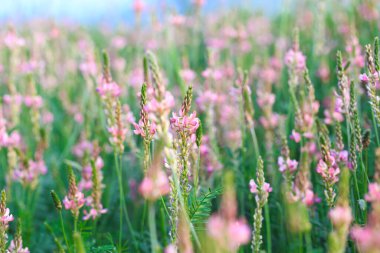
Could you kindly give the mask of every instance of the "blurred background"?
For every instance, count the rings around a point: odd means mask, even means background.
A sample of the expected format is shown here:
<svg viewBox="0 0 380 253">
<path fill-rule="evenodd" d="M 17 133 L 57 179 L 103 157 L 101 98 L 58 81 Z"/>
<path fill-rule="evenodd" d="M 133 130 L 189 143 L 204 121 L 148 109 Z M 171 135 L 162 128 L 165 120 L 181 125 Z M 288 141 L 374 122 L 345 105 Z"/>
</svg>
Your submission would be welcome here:
<svg viewBox="0 0 380 253">
<path fill-rule="evenodd" d="M 194 0 L 142 0 L 138 1 L 134 0 L 37 0 L 1 0 L 0 17 L 0 22 L 5 23 L 11 22 L 14 23 L 26 22 L 31 19 L 50 19 L 56 21 L 61 21 L 78 23 L 83 25 L 106 24 L 113 25 L 123 23 L 133 23 L 135 19 L 134 9 L 139 7 L 139 3 L 143 6 L 145 15 L 153 12 L 159 15 L 168 11 L 178 13 L 186 13 L 192 6 Z M 264 12 L 269 15 L 278 11 L 284 2 L 289 2 L 289 0 L 210 0 L 205 2 L 202 12 L 211 12 L 216 9 L 221 10 L 242 7 Z"/>
</svg>

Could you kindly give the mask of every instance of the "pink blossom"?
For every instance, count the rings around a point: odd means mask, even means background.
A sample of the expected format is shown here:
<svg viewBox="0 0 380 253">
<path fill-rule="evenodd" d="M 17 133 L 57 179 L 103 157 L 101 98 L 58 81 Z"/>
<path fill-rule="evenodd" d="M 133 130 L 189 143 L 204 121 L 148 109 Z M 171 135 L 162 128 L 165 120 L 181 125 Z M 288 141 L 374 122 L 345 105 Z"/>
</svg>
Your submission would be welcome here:
<svg viewBox="0 0 380 253">
<path fill-rule="evenodd" d="M 138 14 L 142 12 L 143 11 L 145 7 L 145 3 L 141 0 L 134 0 L 133 4 L 133 8 L 134 12 Z"/>
<path fill-rule="evenodd" d="M 329 166 L 321 159 L 320 159 L 316 169 L 317 173 L 321 175 L 323 179 L 331 183 L 336 183 L 338 180 L 338 175 L 340 174 L 340 170 L 338 166 L 335 165 L 335 161 L 334 163 L 331 163 L 331 167 L 327 167 Z"/>
<path fill-rule="evenodd" d="M 4 213 L 3 216 L 0 217 L 0 221 L 3 225 L 8 226 L 9 222 L 13 221 L 14 219 L 13 215 L 9 213 L 11 212 L 10 211 L 9 208 L 6 208 Z"/>
<path fill-rule="evenodd" d="M 312 206 L 315 202 L 316 203 L 320 202 L 320 198 L 317 196 L 315 194 L 312 190 L 308 189 L 305 192 L 304 196 L 302 200 L 302 202 L 308 206 Z"/>
<path fill-rule="evenodd" d="M 85 216 L 84 215 L 83 220 L 87 220 L 91 218 L 94 220 L 102 214 L 106 213 L 108 210 L 103 208 L 101 204 L 100 207 L 98 209 L 94 208 L 91 208 L 89 212 L 87 213 L 86 209 L 84 212 Z"/>
<path fill-rule="evenodd" d="M 257 101 L 258 105 L 262 108 L 264 107 L 271 106 L 274 104 L 275 100 L 275 95 L 271 93 L 263 92 L 258 92 L 258 96 Z"/>
<path fill-rule="evenodd" d="M 25 96 L 24 99 L 24 103 L 27 107 L 40 108 L 42 107 L 43 103 L 42 97 L 38 96 Z"/>
<path fill-rule="evenodd" d="M 362 73 L 364 74 L 360 74 L 359 77 L 360 82 L 364 85 L 368 83 L 369 82 L 369 78 L 366 73 Z"/>
<path fill-rule="evenodd" d="M 77 210 L 81 208 L 85 204 L 85 200 L 83 192 L 77 191 L 73 197 L 65 196 L 64 200 L 63 198 L 63 203 L 65 207 L 66 210 Z"/>
<path fill-rule="evenodd" d="M 244 220 L 226 220 L 219 215 L 212 215 L 207 224 L 207 230 L 209 234 L 218 244 L 221 249 L 225 249 L 233 251 L 237 250 L 241 246 L 239 245 L 245 244 L 249 242 L 251 233 L 249 227 Z"/>
<path fill-rule="evenodd" d="M 253 193 L 258 193 L 257 185 L 253 179 L 251 179 L 249 183 L 250 188 L 250 192 Z M 269 183 L 264 182 L 263 189 L 266 193 L 272 192 L 272 188 Z"/>
<path fill-rule="evenodd" d="M 365 200 L 369 202 L 380 202 L 380 185 L 376 183 L 370 183 L 368 187 L 368 192 L 365 196 Z"/>
<path fill-rule="evenodd" d="M 278 161 L 279 171 L 283 173 L 287 171 L 289 171 L 291 173 L 297 170 L 298 162 L 296 160 L 286 159 L 286 162 L 285 160 L 281 155 L 279 158 L 278 156 Z"/>
<path fill-rule="evenodd" d="M 293 129 L 292 132 L 291 136 L 290 134 L 290 139 L 294 140 L 297 144 L 298 143 L 300 142 L 302 137 L 301 138 L 301 134 L 297 132 Z"/>
<path fill-rule="evenodd" d="M 182 115 L 182 114 L 181 110 L 178 115 L 175 112 L 170 119 L 170 122 L 171 128 L 175 130 L 177 132 L 181 132 L 181 131 L 185 132 L 189 136 L 195 133 L 200 123 L 199 119 L 196 117 L 196 113 L 195 111 L 188 116 L 186 115 Z"/>
<path fill-rule="evenodd" d="M 23 248 L 23 246 L 22 241 L 18 243 L 20 244 L 16 247 L 15 241 L 13 239 L 10 244 L 6 253 L 30 253 L 29 249 L 28 248 L 28 247 Z"/>
<path fill-rule="evenodd" d="M 333 225 L 338 227 L 342 225 L 349 224 L 350 224 L 352 220 L 352 216 L 351 209 L 350 207 L 337 206 L 329 211 L 329 217 Z"/>
<path fill-rule="evenodd" d="M 138 125 L 137 123 L 133 123 L 134 127 L 135 127 L 134 132 L 134 134 L 139 135 L 143 136 L 141 137 L 146 137 L 146 132 L 144 130 L 144 123 L 140 118 Z M 149 135 L 152 136 L 156 133 L 156 129 L 157 127 L 155 123 L 153 121 L 149 126 Z"/>
<path fill-rule="evenodd" d="M 102 97 L 110 97 L 115 98 L 120 96 L 122 91 L 118 84 L 117 84 L 114 82 L 106 82 L 104 79 L 101 84 L 97 87 L 97 91 L 101 96 Z"/>
<path fill-rule="evenodd" d="M 159 170 L 156 174 L 157 175 L 149 176 L 149 175 L 144 178 L 140 185 L 139 190 L 139 191 L 144 198 L 151 200 L 156 200 L 156 199 L 169 193 L 170 189 L 169 181 L 167 176 L 164 171 Z"/>
<path fill-rule="evenodd" d="M 176 246 L 172 244 L 169 245 L 165 248 L 164 253 L 178 253 Z"/>
<path fill-rule="evenodd" d="M 193 70 L 189 69 L 181 69 L 179 73 L 182 79 L 187 83 L 189 83 L 194 81 L 196 77 L 196 74 Z"/>
<path fill-rule="evenodd" d="M 292 49 L 291 49 L 286 53 L 285 58 L 285 63 L 289 68 L 293 67 L 298 71 L 303 71 L 306 65 L 306 58 L 304 54 L 303 56 L 303 53 L 299 51 L 295 51 Z"/>
<path fill-rule="evenodd" d="M 355 241 L 359 248 L 360 252 L 364 252 L 373 253 L 377 252 L 380 247 L 380 230 L 375 228 L 376 227 L 368 226 L 364 227 L 355 226 L 351 231 L 351 236 Z"/>
</svg>

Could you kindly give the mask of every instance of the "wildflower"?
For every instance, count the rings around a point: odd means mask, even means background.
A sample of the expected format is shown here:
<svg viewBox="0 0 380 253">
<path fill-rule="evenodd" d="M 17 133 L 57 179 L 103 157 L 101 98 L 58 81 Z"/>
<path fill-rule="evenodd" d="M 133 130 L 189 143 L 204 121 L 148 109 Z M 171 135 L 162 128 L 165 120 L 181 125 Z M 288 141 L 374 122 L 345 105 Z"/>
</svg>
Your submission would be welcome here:
<svg viewBox="0 0 380 253">
<path fill-rule="evenodd" d="M 260 156 L 258 159 L 258 164 L 256 173 L 256 177 L 257 185 L 254 180 L 250 180 L 251 192 L 255 194 L 255 198 L 257 206 L 254 213 L 254 222 L 253 224 L 254 228 L 252 240 L 252 248 L 254 252 L 260 252 L 260 246 L 262 242 L 261 230 L 263 218 L 262 215 L 262 209 L 267 202 L 269 193 L 272 189 L 269 184 L 265 182 L 264 173 L 263 162 Z"/>
<path fill-rule="evenodd" d="M 298 143 L 300 142 L 302 137 L 301 138 L 301 134 L 297 132 L 296 132 L 293 128 L 292 133 L 290 137 L 290 139 L 294 140 L 297 144 Z"/>
<path fill-rule="evenodd" d="M 13 215 L 10 214 L 9 208 L 6 207 L 6 194 L 5 190 L 1 190 L 0 210 L 0 251 L 2 252 L 6 252 L 7 237 L 7 233 L 6 233 L 10 222 L 14 220 Z"/>
<path fill-rule="evenodd" d="M 21 229 L 21 225 L 20 220 L 17 225 L 17 227 L 16 234 L 14 238 L 11 242 L 6 252 L 7 253 L 28 253 L 30 252 L 28 248 L 28 247 L 23 248 L 22 234 Z"/>
<path fill-rule="evenodd" d="M 212 215 L 209 219 L 207 223 L 207 231 L 211 238 L 215 240 L 217 249 L 220 251 L 230 251 L 235 252 L 240 246 L 240 245 L 248 243 L 250 236 L 250 230 L 244 219 L 236 219 L 236 208 L 235 191 L 233 185 L 233 181 L 232 174 L 228 173 L 225 177 L 225 185 L 226 189 L 222 201 L 220 213 Z"/>
<path fill-rule="evenodd" d="M 121 89 L 119 86 L 119 85 L 112 81 L 109 82 L 103 79 L 99 86 L 98 86 L 96 90 L 100 95 L 102 97 L 107 98 L 105 97 L 115 98 L 119 97 L 121 94 Z"/>
<path fill-rule="evenodd" d="M 78 217 L 79 213 L 79 209 L 82 208 L 85 203 L 85 198 L 83 193 L 79 191 L 77 187 L 74 173 L 70 167 L 69 169 L 69 188 L 68 193 L 63 200 L 63 203 L 66 210 L 71 210 L 71 211 L 76 218 Z"/>
<path fill-rule="evenodd" d="M 306 59 L 305 55 L 302 52 L 298 51 L 293 50 L 295 49 L 291 49 L 286 53 L 285 58 L 285 64 L 290 68 L 295 68 L 295 70 L 299 71 L 303 71 L 306 65 Z"/>
<path fill-rule="evenodd" d="M 141 183 L 139 189 L 140 192 L 143 197 L 150 200 L 156 200 L 156 199 L 169 193 L 170 189 L 168 177 L 166 176 L 165 172 L 160 170 L 161 171 L 158 171 L 156 175 L 152 176 L 146 176 Z"/>
<path fill-rule="evenodd" d="M 189 162 L 188 158 L 190 153 L 190 148 L 196 139 L 195 134 L 200 124 L 200 120 L 196 116 L 196 112 L 191 113 L 188 117 L 191 106 L 192 98 L 192 86 L 189 86 L 184 99 L 180 110 L 178 114 L 174 113 L 170 119 L 170 126 L 176 133 L 175 145 L 178 147 L 177 155 L 180 162 L 180 184 L 182 188 L 182 192 L 185 203 L 187 203 L 187 198 L 189 189 L 188 184 L 189 172 L 190 174 L 189 166 Z"/>
<path fill-rule="evenodd" d="M 341 253 L 345 252 L 347 237 L 349 233 L 349 228 L 353 219 L 349 202 L 349 172 L 347 168 L 345 168 L 342 173 L 341 180 L 339 184 L 339 194 L 337 202 L 337 206 L 333 208 L 329 212 L 329 217 L 333 226 L 333 229 L 330 233 L 328 242 L 329 252 L 334 252 Z"/>
<path fill-rule="evenodd" d="M 368 187 L 368 192 L 365 196 L 365 200 L 369 202 L 380 202 L 380 185 L 377 183 L 370 183 Z"/>
<path fill-rule="evenodd" d="M 287 171 L 291 173 L 292 173 L 297 170 L 298 162 L 296 160 L 292 160 L 288 158 L 285 160 L 281 155 L 279 158 L 278 156 L 278 161 L 279 171 L 283 173 Z"/>
</svg>

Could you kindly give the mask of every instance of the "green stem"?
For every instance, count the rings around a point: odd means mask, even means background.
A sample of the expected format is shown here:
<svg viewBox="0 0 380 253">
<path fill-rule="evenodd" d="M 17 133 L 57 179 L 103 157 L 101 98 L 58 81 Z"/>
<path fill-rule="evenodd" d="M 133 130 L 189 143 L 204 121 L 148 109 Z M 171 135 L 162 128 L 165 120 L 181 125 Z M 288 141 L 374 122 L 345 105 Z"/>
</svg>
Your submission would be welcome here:
<svg viewBox="0 0 380 253">
<path fill-rule="evenodd" d="M 122 249 L 122 238 L 123 220 L 123 202 L 124 196 L 123 191 L 122 180 L 121 171 L 117 157 L 116 153 L 114 154 L 115 160 L 116 168 L 118 180 L 119 188 L 119 199 L 120 203 L 119 208 L 119 238 L 118 251 L 121 253 Z"/>
<path fill-rule="evenodd" d="M 377 143 L 378 148 L 380 145 L 380 141 L 377 127 L 377 123 L 375 118 L 373 110 L 371 110 L 372 118 L 373 125 L 375 132 Z"/>
<path fill-rule="evenodd" d="M 267 245 L 267 253 L 271 253 L 272 251 L 271 233 L 270 220 L 270 215 L 269 211 L 268 202 L 264 207 L 265 222 L 266 226 Z"/>
<path fill-rule="evenodd" d="M 358 205 L 358 201 L 360 198 L 360 192 L 359 190 L 357 178 L 356 171 L 353 171 L 354 179 L 355 188 L 357 193 L 357 199 L 354 204 L 354 206 L 357 206 Z M 362 211 L 359 205 L 359 208 L 360 218 L 363 219 L 363 216 Z"/>
<path fill-rule="evenodd" d="M 251 126 L 250 129 L 251 134 L 254 148 L 254 152 L 256 157 L 254 158 L 258 159 L 259 155 L 259 148 L 257 138 L 255 131 L 254 126 Z"/>
<path fill-rule="evenodd" d="M 155 213 L 155 209 L 154 202 L 149 202 L 149 227 L 151 242 L 151 251 L 152 253 L 156 253 L 160 251 L 160 248 L 158 243 L 156 230 Z"/>
<path fill-rule="evenodd" d="M 59 211 L 60 216 L 60 220 L 62 232 L 64 237 L 65 243 L 68 251 L 71 252 L 70 249 L 68 242 L 68 241 L 65 230 L 63 221 L 62 212 L 63 211 Z"/>
<path fill-rule="evenodd" d="M 313 248 L 312 250 L 312 245 L 311 232 L 309 231 L 307 232 L 306 232 L 305 236 L 307 251 L 308 253 L 311 252 L 312 252 Z"/>
</svg>

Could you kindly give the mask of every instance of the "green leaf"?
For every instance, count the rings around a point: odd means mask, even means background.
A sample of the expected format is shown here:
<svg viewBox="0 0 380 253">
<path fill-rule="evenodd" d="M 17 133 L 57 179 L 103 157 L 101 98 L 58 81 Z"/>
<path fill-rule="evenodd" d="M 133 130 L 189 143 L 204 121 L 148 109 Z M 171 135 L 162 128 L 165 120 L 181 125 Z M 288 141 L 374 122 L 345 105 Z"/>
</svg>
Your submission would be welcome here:
<svg viewBox="0 0 380 253">
<path fill-rule="evenodd" d="M 189 200 L 189 218 L 191 222 L 196 230 L 201 230 L 206 221 L 209 217 L 211 212 L 212 204 L 212 200 L 222 193 L 222 188 L 218 188 L 214 190 L 210 189 L 206 192 L 197 197 L 195 193 L 191 194 Z"/>
</svg>

